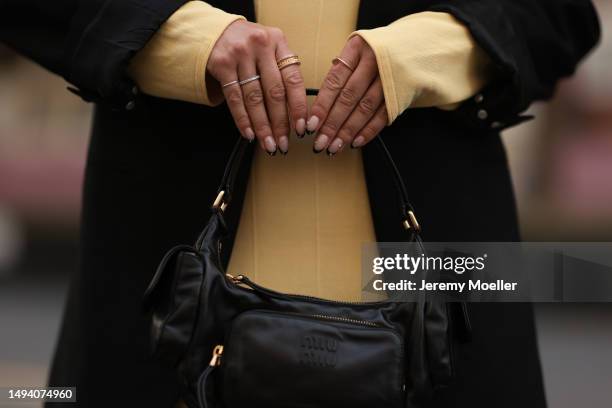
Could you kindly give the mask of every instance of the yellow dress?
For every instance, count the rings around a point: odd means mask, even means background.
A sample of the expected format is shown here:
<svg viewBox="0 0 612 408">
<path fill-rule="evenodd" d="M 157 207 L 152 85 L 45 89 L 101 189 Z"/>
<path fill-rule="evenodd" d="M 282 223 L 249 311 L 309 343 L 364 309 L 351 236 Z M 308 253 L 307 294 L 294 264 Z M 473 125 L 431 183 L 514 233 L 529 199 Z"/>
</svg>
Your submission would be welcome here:
<svg viewBox="0 0 612 408">
<path fill-rule="evenodd" d="M 341 300 L 355 300 L 361 297 L 361 246 L 375 240 L 360 151 L 348 149 L 332 158 L 312 152 L 312 136 L 300 140 L 291 134 L 289 155 L 270 157 L 256 148 L 243 209 L 228 272 L 234 274 L 245 274 L 260 284 L 282 291 L 306 294 Z M 448 107 L 475 94 L 485 81 L 486 57 L 474 43 L 466 28 L 446 13 L 418 13 L 398 20 L 389 26 L 359 32 L 375 52 L 383 85 L 390 124 L 406 108 L 418 106 Z M 243 17 L 229 14 L 198 0 L 183 5 L 161 28 L 149 43 L 132 61 L 130 72 L 143 91 L 153 95 L 212 105 L 221 102 L 206 93 L 205 72 L 207 58 L 216 40 L 230 23 Z M 359 0 L 255 0 L 256 20 L 263 25 L 280 27 L 285 34 L 290 47 L 302 60 L 301 70 L 307 87 L 319 87 L 331 65 L 331 60 L 340 53 L 347 39 L 356 28 Z"/>
<path fill-rule="evenodd" d="M 338 299 L 356 299 L 360 294 L 361 279 L 360 252 L 362 243 L 375 241 L 361 158 L 361 151 L 348 149 L 333 158 L 312 153 L 312 136 L 301 140 L 291 135 L 289 155 L 270 157 L 257 148 L 242 214 L 228 273 L 245 273 L 261 284 L 286 292 L 307 294 Z M 280 2 L 272 0 L 255 0 L 257 22 L 264 25 L 282 28 L 292 49 L 302 60 L 301 70 L 307 87 L 318 88 L 331 65 L 331 60 L 338 54 L 356 25 L 359 0 L 287 0 Z"/>
</svg>

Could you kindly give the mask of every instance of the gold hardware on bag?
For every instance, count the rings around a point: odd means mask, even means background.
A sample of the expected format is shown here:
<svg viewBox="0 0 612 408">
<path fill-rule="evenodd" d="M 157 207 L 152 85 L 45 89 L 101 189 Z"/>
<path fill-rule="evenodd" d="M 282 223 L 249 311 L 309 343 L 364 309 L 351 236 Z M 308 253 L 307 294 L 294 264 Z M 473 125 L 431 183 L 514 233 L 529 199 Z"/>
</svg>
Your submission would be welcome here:
<svg viewBox="0 0 612 408">
<path fill-rule="evenodd" d="M 224 212 L 227 207 L 227 203 L 223 201 L 223 199 L 225 195 L 225 191 L 223 190 L 218 193 L 218 194 L 211 208 L 218 209 L 223 212 Z"/>
<path fill-rule="evenodd" d="M 236 284 L 240 284 L 244 278 L 244 276 L 243 275 L 239 275 L 235 276 L 228 273 L 226 273 L 226 277 L 233 283 Z"/>
<path fill-rule="evenodd" d="M 421 228 L 419 224 L 413 211 L 408 211 L 407 218 L 403 223 L 404 229 L 408 230 L 412 229 L 417 233 L 421 232 Z"/>
<path fill-rule="evenodd" d="M 211 366 L 219 366 L 221 363 L 221 358 L 223 353 L 224 347 L 223 345 L 216 345 L 213 351 L 212 357 L 209 364 Z"/>
</svg>

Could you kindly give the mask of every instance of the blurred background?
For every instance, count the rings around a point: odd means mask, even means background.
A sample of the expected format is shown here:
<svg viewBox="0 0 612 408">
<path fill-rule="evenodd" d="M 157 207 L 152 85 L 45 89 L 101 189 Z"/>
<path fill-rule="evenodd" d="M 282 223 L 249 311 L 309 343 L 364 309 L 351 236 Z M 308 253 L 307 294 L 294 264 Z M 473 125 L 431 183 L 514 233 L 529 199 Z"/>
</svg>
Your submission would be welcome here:
<svg viewBox="0 0 612 408">
<path fill-rule="evenodd" d="M 70 274 L 76 270 L 81 186 L 92 108 L 65 90 L 65 82 L 0 46 L 0 386 L 44 386 L 55 343 Z M 609 71 L 612 62 L 612 1 L 597 1 L 604 28 L 602 44 L 580 69 L 575 77 L 562 83 L 552 103 L 535 105 L 531 111 L 538 118 L 504 133 L 519 206 L 523 239 L 527 241 L 612 241 L 612 75 Z M 537 305 L 537 329 L 549 407 L 556 408 L 581 406 L 609 408 L 612 403 L 612 305 Z"/>
</svg>

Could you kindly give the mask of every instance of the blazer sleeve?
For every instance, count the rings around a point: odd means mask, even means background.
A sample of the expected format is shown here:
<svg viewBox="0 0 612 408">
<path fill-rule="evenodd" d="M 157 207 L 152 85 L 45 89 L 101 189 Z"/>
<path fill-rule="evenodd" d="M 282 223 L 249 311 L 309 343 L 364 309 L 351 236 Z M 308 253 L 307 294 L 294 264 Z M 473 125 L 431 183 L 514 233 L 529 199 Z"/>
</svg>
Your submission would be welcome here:
<svg viewBox="0 0 612 408">
<path fill-rule="evenodd" d="M 72 90 L 87 100 L 108 102 L 119 107 L 133 108 L 133 98 L 137 91 L 127 74 L 126 68 L 131 57 L 142 48 L 156 31 L 186 0 L 1 0 L 0 5 L 0 41 L 64 78 L 78 88 Z"/>
<path fill-rule="evenodd" d="M 488 54 L 496 68 L 495 79 L 483 92 L 464 105 L 456 112 L 475 126 L 502 129 L 521 122 L 527 118 L 519 116 L 534 101 L 548 99 L 553 95 L 556 85 L 561 78 L 572 75 L 581 59 L 596 45 L 600 37 L 600 25 L 597 14 L 590 0 L 437 0 L 429 10 L 450 13 L 468 28 L 479 45 Z"/>
</svg>

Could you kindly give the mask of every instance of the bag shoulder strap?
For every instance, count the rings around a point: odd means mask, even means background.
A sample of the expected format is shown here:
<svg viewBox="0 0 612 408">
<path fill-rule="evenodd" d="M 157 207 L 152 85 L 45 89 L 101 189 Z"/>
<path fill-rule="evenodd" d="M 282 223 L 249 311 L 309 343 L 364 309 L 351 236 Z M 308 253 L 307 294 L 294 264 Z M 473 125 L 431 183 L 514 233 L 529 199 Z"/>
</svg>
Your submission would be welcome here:
<svg viewBox="0 0 612 408">
<path fill-rule="evenodd" d="M 406 185 L 390 152 L 383 140 L 379 135 L 373 141 L 377 146 L 382 156 L 383 160 L 387 165 L 391 172 L 399 201 L 400 210 L 403 219 L 402 224 L 404 228 L 418 237 L 421 232 L 421 227 L 416 217 L 414 209 L 409 200 Z M 232 198 L 236 178 L 243 160 L 245 153 L 250 145 L 249 141 L 240 136 L 231 153 L 225 168 L 222 180 L 218 189 L 216 198 L 213 203 L 212 208 L 218 211 L 224 212 L 230 203 Z M 306 95 L 316 95 L 319 90 L 309 88 Z"/>
</svg>

